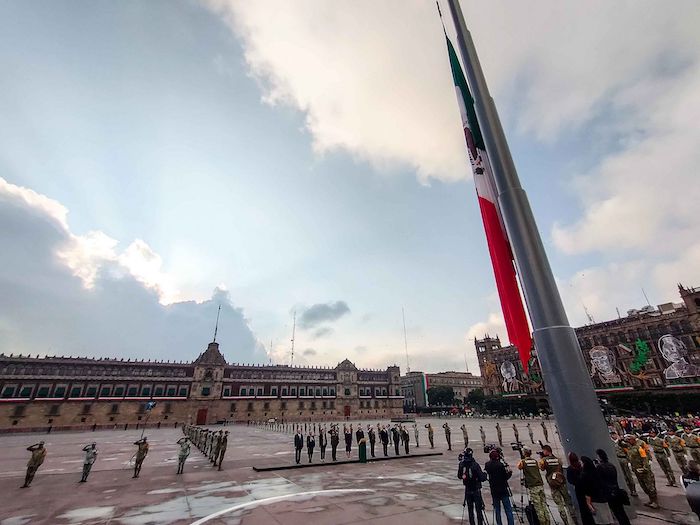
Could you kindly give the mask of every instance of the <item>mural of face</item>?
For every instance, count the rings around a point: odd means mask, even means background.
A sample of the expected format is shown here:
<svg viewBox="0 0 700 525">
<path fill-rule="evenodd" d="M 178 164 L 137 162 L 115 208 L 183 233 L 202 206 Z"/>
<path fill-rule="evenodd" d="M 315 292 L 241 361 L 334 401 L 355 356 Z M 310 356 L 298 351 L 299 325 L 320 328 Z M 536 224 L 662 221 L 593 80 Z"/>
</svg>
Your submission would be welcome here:
<svg viewBox="0 0 700 525">
<path fill-rule="evenodd" d="M 664 375 L 667 380 L 671 380 L 686 377 L 694 377 L 700 375 L 700 371 L 697 366 L 690 363 L 686 360 L 687 353 L 687 349 L 684 343 L 679 339 L 667 333 L 658 340 L 658 348 L 663 357 L 671 365 L 664 370 Z"/>
<path fill-rule="evenodd" d="M 505 361 L 501 363 L 500 369 L 501 373 L 505 381 L 512 381 L 516 376 L 516 370 L 514 364 L 510 361 Z"/>
<path fill-rule="evenodd" d="M 591 375 L 593 376 L 597 373 L 601 381 L 608 383 L 619 382 L 620 378 L 616 371 L 616 359 L 614 354 L 611 350 L 604 346 L 595 346 L 588 352 L 591 360 Z"/>
</svg>

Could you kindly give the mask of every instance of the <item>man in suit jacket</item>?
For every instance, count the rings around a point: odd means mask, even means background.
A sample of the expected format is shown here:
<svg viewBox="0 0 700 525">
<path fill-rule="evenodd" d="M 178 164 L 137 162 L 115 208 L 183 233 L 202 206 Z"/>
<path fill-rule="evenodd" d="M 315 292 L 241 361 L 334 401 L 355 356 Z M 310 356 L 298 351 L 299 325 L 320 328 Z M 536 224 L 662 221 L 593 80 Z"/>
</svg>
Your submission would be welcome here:
<svg viewBox="0 0 700 525">
<path fill-rule="evenodd" d="M 388 455 L 387 449 L 389 440 L 389 435 L 385 427 L 383 426 L 382 426 L 379 434 L 383 449 L 384 456 Z"/>
<path fill-rule="evenodd" d="M 313 433 L 307 436 L 307 449 L 309 461 L 309 463 L 311 463 L 315 446 L 315 439 Z"/>
<path fill-rule="evenodd" d="M 321 461 L 325 463 L 325 451 L 327 444 L 327 436 L 325 426 L 319 428 L 319 437 L 320 457 Z"/>
<path fill-rule="evenodd" d="M 371 457 L 375 458 L 375 450 L 376 434 L 372 426 L 370 425 L 368 429 L 368 436 L 370 445 Z"/>
<path fill-rule="evenodd" d="M 298 465 L 300 462 L 301 456 L 301 452 L 303 448 L 304 443 L 304 439 L 300 429 L 297 429 L 297 432 L 294 437 L 295 455 L 295 460 Z"/>
<path fill-rule="evenodd" d="M 399 455 L 399 449 L 400 441 L 399 443 L 400 438 L 399 433 L 397 426 L 395 426 L 391 428 L 392 437 L 394 445 L 396 455 Z"/>
</svg>

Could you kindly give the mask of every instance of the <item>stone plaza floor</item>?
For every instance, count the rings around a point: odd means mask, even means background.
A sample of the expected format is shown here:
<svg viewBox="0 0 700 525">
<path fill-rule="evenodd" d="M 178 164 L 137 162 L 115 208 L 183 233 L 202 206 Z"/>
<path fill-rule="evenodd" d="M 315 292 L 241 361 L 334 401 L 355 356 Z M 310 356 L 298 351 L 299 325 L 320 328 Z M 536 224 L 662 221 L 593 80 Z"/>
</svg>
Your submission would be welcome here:
<svg viewBox="0 0 700 525">
<path fill-rule="evenodd" d="M 466 424 L 477 461 L 483 466 L 487 458 L 481 447 L 478 425 L 484 425 L 488 442 L 496 442 L 495 420 L 451 419 L 453 451 L 448 451 L 442 427 L 443 419 L 420 418 L 420 447 L 416 450 L 411 430 L 411 450 L 417 452 L 440 452 L 444 455 L 357 464 L 330 465 L 322 467 L 262 472 L 255 472 L 252 467 L 294 464 L 293 435 L 245 425 L 231 425 L 228 448 L 222 471 L 216 470 L 194 446 L 182 476 L 176 476 L 177 439 L 183 436 L 180 428 L 147 429 L 150 450 L 138 479 L 132 479 L 134 443 L 141 435 L 140 430 L 0 435 L 0 501 L 0 525 L 51 524 L 165 525 L 170 524 L 267 524 L 274 525 L 367 523 L 389 525 L 461 523 L 463 486 L 456 476 L 458 453 L 464 448 L 460 425 Z M 654 464 L 661 508 L 658 512 L 644 507 L 645 495 L 633 501 L 638 515 L 633 524 L 699 524 L 687 505 L 683 489 L 666 487 L 661 473 Z M 24 449 L 40 440 L 46 441 L 47 455 L 30 488 L 21 489 L 29 453 Z M 513 441 L 512 420 L 499 420 L 503 430 L 506 459 L 515 470 L 511 483 L 515 504 L 520 505 L 521 489 L 515 465 L 520 456 L 506 445 Z M 82 446 L 96 441 L 99 455 L 87 483 L 79 483 L 83 459 Z M 495 523 L 486 483 L 483 492 L 489 524 Z M 431 422 L 435 430 L 435 449 L 430 451 L 425 423 Z M 521 441 L 529 444 L 525 421 L 517 420 Z M 534 420 L 535 440 L 544 439 L 539 420 Z M 548 422 L 550 441 L 556 438 L 552 422 Z M 556 455 L 563 458 L 559 443 L 552 443 Z M 338 459 L 345 456 L 341 435 Z M 555 523 L 561 523 L 556 508 L 552 508 Z M 320 462 L 317 446 L 313 462 Z M 357 446 L 353 443 L 353 458 L 357 458 Z M 326 455 L 326 463 L 330 463 L 330 445 Z M 309 462 L 304 449 L 301 461 Z"/>
</svg>

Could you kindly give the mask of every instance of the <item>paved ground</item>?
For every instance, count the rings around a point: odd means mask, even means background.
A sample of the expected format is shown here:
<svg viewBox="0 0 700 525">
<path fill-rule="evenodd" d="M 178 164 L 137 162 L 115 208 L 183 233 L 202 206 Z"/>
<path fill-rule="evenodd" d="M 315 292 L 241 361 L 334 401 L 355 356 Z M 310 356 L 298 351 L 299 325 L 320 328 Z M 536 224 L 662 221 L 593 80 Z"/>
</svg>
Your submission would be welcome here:
<svg viewBox="0 0 700 525">
<path fill-rule="evenodd" d="M 221 524 L 250 524 L 263 523 L 272 525 L 372 523 L 390 525 L 459 523 L 462 513 L 462 485 L 456 478 L 457 455 L 463 444 L 459 426 L 466 422 L 477 460 L 483 465 L 487 458 L 481 451 L 478 427 L 483 423 L 490 441 L 495 441 L 494 420 L 450 420 L 454 449 L 448 453 L 440 419 L 427 420 L 435 426 L 436 450 L 446 453 L 441 456 L 408 458 L 401 460 L 271 472 L 254 472 L 251 467 L 293 463 L 292 435 L 242 425 L 226 427 L 231 433 L 223 471 L 215 470 L 197 449 L 193 448 L 183 476 L 176 476 L 176 440 L 182 435 L 180 429 L 147 430 L 151 448 L 139 479 L 132 479 L 131 460 L 140 431 L 108 431 L 0 436 L 0 461 L 4 468 L 0 474 L 0 525 L 49 524 L 93 524 L 156 525 L 198 523 Z M 658 471 L 657 481 L 662 511 L 652 511 L 640 505 L 635 524 L 698 523 L 686 504 L 682 489 L 666 487 Z M 29 489 L 20 489 L 28 456 L 25 447 L 41 439 L 46 441 L 48 456 Z M 78 483 L 82 466 L 82 446 L 93 441 L 98 443 L 99 456 L 87 484 Z M 501 421 L 505 442 L 513 439 L 510 421 Z M 426 432 L 421 424 L 420 453 L 429 451 Z M 516 478 L 511 484 L 517 504 L 522 495 Z M 518 459 L 517 452 L 507 449 L 506 460 L 514 465 Z M 529 442 L 524 421 L 519 421 L 521 441 Z M 538 421 L 533 423 L 536 439 L 544 439 Z M 494 524 L 489 498 L 485 496 L 489 522 Z M 550 440 L 556 436 L 550 429 Z"/>
</svg>

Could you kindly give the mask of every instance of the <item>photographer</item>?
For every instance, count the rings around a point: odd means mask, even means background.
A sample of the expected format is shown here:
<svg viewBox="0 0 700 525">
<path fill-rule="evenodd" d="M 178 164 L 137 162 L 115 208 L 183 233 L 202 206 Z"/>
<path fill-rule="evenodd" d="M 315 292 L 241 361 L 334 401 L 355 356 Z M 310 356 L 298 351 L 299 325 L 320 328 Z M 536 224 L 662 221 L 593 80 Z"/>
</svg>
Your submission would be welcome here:
<svg viewBox="0 0 700 525">
<path fill-rule="evenodd" d="M 458 478 L 461 479 L 465 487 L 465 493 L 463 506 L 467 505 L 470 525 L 474 525 L 474 509 L 476 506 L 478 524 L 483 525 L 484 521 L 484 508 L 485 508 L 481 494 L 481 483 L 486 480 L 486 475 L 481 469 L 478 463 L 474 460 L 472 449 L 466 448 L 460 461 L 458 471 Z"/>
<path fill-rule="evenodd" d="M 501 503 L 505 514 L 508 525 L 514 525 L 514 518 L 510 498 L 510 492 L 508 482 L 512 475 L 512 471 L 503 462 L 501 453 L 497 450 L 492 450 L 489 454 L 490 460 L 485 464 L 484 469 L 488 476 L 488 478 L 495 515 L 496 525 L 502 525 L 501 516 Z"/>
</svg>

